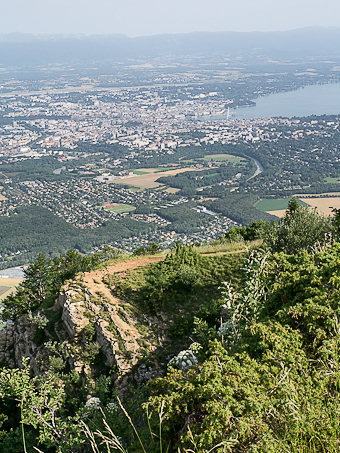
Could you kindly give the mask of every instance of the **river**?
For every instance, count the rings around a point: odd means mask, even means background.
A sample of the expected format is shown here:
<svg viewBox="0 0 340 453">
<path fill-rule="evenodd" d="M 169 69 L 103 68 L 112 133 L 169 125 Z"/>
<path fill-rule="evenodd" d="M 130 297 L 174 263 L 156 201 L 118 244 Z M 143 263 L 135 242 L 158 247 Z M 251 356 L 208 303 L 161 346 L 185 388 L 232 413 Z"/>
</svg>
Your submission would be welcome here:
<svg viewBox="0 0 340 453">
<path fill-rule="evenodd" d="M 261 163 L 261 162 L 254 158 L 252 158 L 256 166 L 256 170 L 252 176 L 248 178 L 247 182 L 248 181 L 254 178 L 263 172 L 264 168 Z"/>
</svg>

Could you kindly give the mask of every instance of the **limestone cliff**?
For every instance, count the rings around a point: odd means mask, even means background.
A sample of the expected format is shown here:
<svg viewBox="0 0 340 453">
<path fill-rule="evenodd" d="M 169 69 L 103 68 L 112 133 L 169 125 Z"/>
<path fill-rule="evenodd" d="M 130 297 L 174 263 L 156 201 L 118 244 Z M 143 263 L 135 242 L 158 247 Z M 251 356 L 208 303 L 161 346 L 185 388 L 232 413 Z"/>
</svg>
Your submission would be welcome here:
<svg viewBox="0 0 340 453">
<path fill-rule="evenodd" d="M 116 377 L 116 383 L 122 386 L 128 376 L 133 376 L 138 382 L 149 379 L 157 374 L 157 364 L 147 360 L 155 349 L 161 345 L 166 333 L 166 324 L 161 320 L 140 313 L 136 307 L 124 302 L 114 295 L 114 287 L 107 284 L 107 278 L 114 275 L 122 279 L 127 271 L 158 261 L 160 257 L 147 259 L 130 260 L 112 265 L 104 269 L 82 274 L 72 281 L 65 284 L 54 305 L 44 311 L 50 322 L 42 329 L 33 324 L 27 315 L 20 317 L 15 323 L 9 322 L 0 332 L 0 360 L 11 366 L 20 366 L 24 357 L 29 357 L 34 375 L 41 372 L 57 349 L 60 359 L 67 363 L 68 367 L 92 380 L 93 378 L 93 359 L 100 357 L 101 365 L 110 368 Z"/>
</svg>

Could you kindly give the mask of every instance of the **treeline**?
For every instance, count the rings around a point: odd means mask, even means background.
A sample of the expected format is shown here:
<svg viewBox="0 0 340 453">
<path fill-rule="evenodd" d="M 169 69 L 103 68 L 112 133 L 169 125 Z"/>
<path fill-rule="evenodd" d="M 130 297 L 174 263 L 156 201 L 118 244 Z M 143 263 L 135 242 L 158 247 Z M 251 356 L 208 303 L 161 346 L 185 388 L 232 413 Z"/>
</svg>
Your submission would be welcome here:
<svg viewBox="0 0 340 453">
<path fill-rule="evenodd" d="M 271 221 L 276 219 L 276 217 L 255 208 L 254 205 L 259 199 L 258 195 L 250 194 L 246 194 L 231 192 L 225 192 L 218 200 L 208 200 L 204 201 L 204 205 L 211 210 L 222 214 L 241 224 L 246 225 L 256 220 L 266 220 Z"/>
<path fill-rule="evenodd" d="M 215 185 L 224 181 L 230 180 L 240 173 L 244 174 L 249 174 L 249 168 L 244 165 L 234 165 L 230 163 L 215 168 L 207 170 L 184 172 L 173 176 L 161 177 L 156 181 L 158 182 L 173 187 L 181 189 L 183 195 L 197 194 L 196 189 L 205 186 Z"/>
<path fill-rule="evenodd" d="M 125 275 L 106 276 L 105 283 L 126 303 L 153 317 L 155 332 L 165 334 L 165 323 L 169 328 L 166 341 L 158 347 L 155 354 L 145 354 L 138 365 L 163 372 L 160 378 L 147 377 L 146 382 L 135 383 L 135 370 L 120 393 L 113 383 L 114 367 L 104 367 L 95 331 L 90 323 L 83 330 L 83 355 L 91 349 L 91 380 L 70 368 L 66 342 L 51 341 L 46 332 L 59 332 L 60 313 L 53 306 L 55 296 L 64 281 L 101 263 L 102 257 L 84 258 L 74 251 L 50 261 L 40 254 L 26 272 L 26 280 L 15 295 L 6 300 L 3 319 L 15 319 L 25 313 L 34 326 L 36 351 L 43 347 L 49 352 L 45 356 L 39 353 L 41 373 L 32 379 L 28 362 L 25 358 L 20 369 L 0 368 L 1 421 L 0 444 L 4 451 L 15 453 L 36 448 L 48 452 L 72 453 L 110 451 L 154 453 L 188 451 L 199 453 L 213 450 L 235 452 L 317 452 L 334 453 L 339 450 L 339 378 L 340 242 L 340 210 L 331 218 L 325 219 L 292 199 L 284 217 L 278 224 L 264 221 L 230 231 L 225 240 L 263 238 L 261 246 L 246 253 L 212 257 L 202 256 L 195 247 L 176 245 L 163 261 Z"/>
<path fill-rule="evenodd" d="M 62 254 L 52 259 L 47 258 L 43 253 L 39 253 L 35 261 L 24 271 L 25 277 L 24 281 L 17 287 L 16 293 L 7 297 L 2 303 L 1 319 L 5 321 L 9 320 L 14 321 L 21 315 L 33 312 L 39 308 L 44 304 L 45 309 L 53 305 L 62 285 L 68 280 L 74 278 L 78 273 L 90 271 L 100 264 L 109 260 L 120 256 L 121 252 L 112 248 L 106 247 L 102 253 L 96 253 L 92 255 L 85 256 L 74 250 L 68 250 L 63 256 Z"/>
<path fill-rule="evenodd" d="M 95 247 L 100 247 L 104 244 L 116 241 L 150 231 L 151 226 L 141 222 L 137 222 L 127 217 L 118 221 L 112 220 L 107 221 L 104 225 L 95 229 L 78 229 L 46 209 L 40 207 L 33 206 L 17 208 L 16 215 L 1 218 L 0 239 L 2 255 L 19 252 L 10 261 L 6 260 L 2 262 L 2 267 L 7 267 L 12 264 L 16 265 L 25 264 L 30 261 L 41 251 L 51 258 L 70 249 L 76 249 L 83 253 L 88 253 Z"/>
<path fill-rule="evenodd" d="M 209 216 L 202 214 L 197 212 L 193 209 L 194 205 L 193 203 L 187 203 L 168 208 L 162 208 L 156 211 L 160 216 L 167 220 L 171 222 L 170 228 L 178 233 L 187 233 L 188 235 L 196 231 L 201 227 L 203 227 L 209 223 Z"/>
<path fill-rule="evenodd" d="M 58 161 L 57 158 L 50 156 L 35 159 L 29 158 L 8 163 L 9 162 L 4 162 L 5 158 L 0 162 L 1 166 L 1 172 L 9 177 L 14 177 L 16 181 L 29 180 L 33 180 L 38 179 L 49 180 L 57 178 L 53 173 L 53 171 L 61 167 L 63 164 Z M 66 176 L 62 173 L 62 177 Z M 60 179 L 60 176 L 57 177 Z"/>
<path fill-rule="evenodd" d="M 266 192 L 277 193 L 289 190 L 293 191 L 299 189 L 306 190 L 311 190 L 317 193 L 321 191 L 336 190 L 336 185 L 324 182 L 326 177 L 339 177 L 340 173 L 340 162 L 338 161 L 339 149 L 339 132 L 335 131 L 326 136 L 319 137 L 314 135 L 307 135 L 297 140 L 294 138 L 285 138 L 275 142 L 275 146 L 270 142 L 263 142 L 249 150 L 245 150 L 245 153 L 256 158 L 262 163 L 264 170 L 258 177 L 249 182 L 250 187 L 260 193 Z"/>
<path fill-rule="evenodd" d="M 156 168 L 162 165 L 177 163 L 185 165 L 182 161 L 191 160 L 195 161 L 210 154 L 231 154 L 248 158 L 244 151 L 244 149 L 248 147 L 248 145 L 237 145 L 231 144 L 223 145 L 219 143 L 211 145 L 213 144 L 192 145 L 184 147 L 177 147 L 173 154 L 163 153 L 165 154 L 153 154 L 147 157 L 140 156 L 136 159 L 141 168 L 147 167 L 152 168 Z M 126 163 L 132 168 L 136 168 L 136 162 Z M 201 136 L 198 132 L 197 137 Z"/>
<path fill-rule="evenodd" d="M 97 153 L 104 153 L 109 155 L 115 159 L 121 158 L 125 158 L 127 154 L 131 151 L 126 147 L 117 143 L 111 144 L 104 142 L 94 143 L 83 141 L 77 143 L 77 151 L 84 153 L 88 153 L 92 154 Z"/>
</svg>

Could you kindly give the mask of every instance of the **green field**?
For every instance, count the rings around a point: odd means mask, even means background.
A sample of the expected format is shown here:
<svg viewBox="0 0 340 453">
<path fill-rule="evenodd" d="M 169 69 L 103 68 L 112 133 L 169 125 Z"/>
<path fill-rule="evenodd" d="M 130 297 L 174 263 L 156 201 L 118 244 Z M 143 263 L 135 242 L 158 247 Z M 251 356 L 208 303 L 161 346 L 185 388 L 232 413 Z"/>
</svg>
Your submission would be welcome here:
<svg viewBox="0 0 340 453">
<path fill-rule="evenodd" d="M 154 168 L 146 169 L 148 168 L 138 169 L 132 170 L 132 173 L 136 175 L 143 175 L 151 173 L 157 173 L 170 170 L 174 169 L 172 167 L 168 168 L 167 167 L 163 167 L 161 168 Z"/>
<path fill-rule="evenodd" d="M 288 204 L 290 200 L 290 198 L 280 198 L 276 199 L 263 199 L 258 201 L 255 205 L 256 208 L 262 211 L 268 211 L 285 210 L 288 208 Z M 306 203 L 305 203 L 300 200 L 298 200 L 299 204 L 302 206 L 306 206 Z"/>
<path fill-rule="evenodd" d="M 136 175 L 143 175 L 148 173 L 147 171 L 137 170 L 132 170 L 132 173 Z"/>
<path fill-rule="evenodd" d="M 335 177 L 337 178 L 331 177 L 326 177 L 324 181 L 327 183 L 336 183 L 336 184 L 340 183 L 340 177 Z"/>
<path fill-rule="evenodd" d="M 131 185 L 126 185 L 126 189 L 127 187 L 130 191 L 136 193 L 134 192 L 138 192 L 142 190 L 138 187 Z"/>
<path fill-rule="evenodd" d="M 125 188 L 130 190 L 132 192 L 138 192 L 142 190 L 141 188 L 133 185 L 127 184 L 123 184 Z M 120 183 L 118 179 L 117 181 L 116 179 L 115 184 L 121 185 L 123 183 Z"/>
<path fill-rule="evenodd" d="M 119 205 L 111 207 L 105 208 L 108 210 L 115 213 L 119 214 L 123 213 L 127 213 L 135 210 L 136 209 L 134 206 L 123 204 L 119 204 Z"/>
<path fill-rule="evenodd" d="M 183 163 L 187 165 L 187 164 L 191 164 L 189 165 L 197 163 L 197 161 L 202 160 L 202 158 L 199 158 L 195 160 L 191 159 L 180 159 L 180 163 L 183 164 Z"/>
<path fill-rule="evenodd" d="M 231 163 L 245 163 L 246 161 L 246 159 L 242 157 L 228 154 L 210 154 L 212 155 L 207 155 L 202 159 L 205 161 L 216 161 L 225 162 L 227 161 Z"/>
</svg>

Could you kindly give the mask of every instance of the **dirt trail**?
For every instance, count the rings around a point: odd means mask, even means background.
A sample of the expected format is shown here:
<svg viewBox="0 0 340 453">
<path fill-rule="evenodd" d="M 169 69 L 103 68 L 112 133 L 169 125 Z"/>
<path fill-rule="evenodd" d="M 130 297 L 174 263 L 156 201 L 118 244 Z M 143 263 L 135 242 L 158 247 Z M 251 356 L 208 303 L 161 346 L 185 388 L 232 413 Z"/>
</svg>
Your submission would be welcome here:
<svg viewBox="0 0 340 453">
<path fill-rule="evenodd" d="M 105 286 L 102 282 L 103 277 L 108 274 L 111 274 L 146 266 L 150 264 L 158 262 L 164 260 L 165 257 L 161 256 L 155 256 L 157 257 L 152 257 L 136 259 L 119 262 L 110 264 L 102 269 L 97 270 L 85 273 L 84 276 L 84 281 L 88 286 L 90 290 L 95 292 L 99 289 L 95 289 L 99 286 Z"/>
<path fill-rule="evenodd" d="M 103 293 L 109 300 L 114 299 L 118 300 L 111 293 L 108 287 L 102 281 L 104 276 L 108 275 L 134 269 L 165 260 L 165 256 L 153 256 L 155 257 L 139 258 L 133 259 L 111 264 L 101 269 L 85 273 L 84 276 L 84 282 L 87 286 L 94 294 L 99 291 Z M 241 250 L 214 252 L 210 252 L 202 253 L 202 256 L 215 256 L 229 254 L 234 254 L 246 252 L 246 248 Z"/>
<path fill-rule="evenodd" d="M 110 317 L 117 329 L 120 337 L 124 342 L 126 351 L 133 352 L 132 363 L 136 362 L 139 348 L 138 340 L 142 336 L 135 326 L 135 321 L 123 308 L 125 303 L 113 295 L 109 287 L 103 282 L 103 278 L 107 275 L 109 275 L 146 266 L 150 264 L 161 261 L 165 258 L 161 256 L 159 257 L 152 257 L 129 260 L 117 263 L 111 264 L 102 269 L 96 270 L 91 272 L 85 273 L 83 281 L 92 294 L 102 298 L 102 304 L 109 313 Z M 128 370 L 131 365 L 122 356 L 119 361 L 120 363 L 120 368 L 123 373 Z M 107 324 L 104 320 L 102 327 L 106 330 Z M 120 353 L 116 349 L 116 353 Z"/>
<path fill-rule="evenodd" d="M 143 347 L 141 350 L 141 345 L 145 346 L 145 342 L 149 342 L 149 350 L 153 350 L 155 346 L 152 339 L 145 335 L 145 331 L 138 331 L 138 315 L 136 311 L 136 307 L 129 307 L 129 303 L 116 297 L 109 286 L 104 283 L 105 277 L 135 269 L 165 260 L 165 256 L 155 256 L 153 257 L 144 257 L 127 260 L 107 265 L 106 267 L 83 274 L 82 280 L 85 285 L 93 296 L 101 300 L 99 305 L 95 302 L 91 304 L 93 312 L 98 314 L 98 310 L 103 312 L 97 319 L 97 329 L 104 341 L 104 346 L 113 353 L 115 362 L 120 372 L 122 378 L 128 374 L 132 367 L 138 363 L 138 361 L 143 354 Z M 241 251 L 232 251 L 230 252 L 222 252 L 203 254 L 209 256 L 236 253 Z"/>
</svg>

